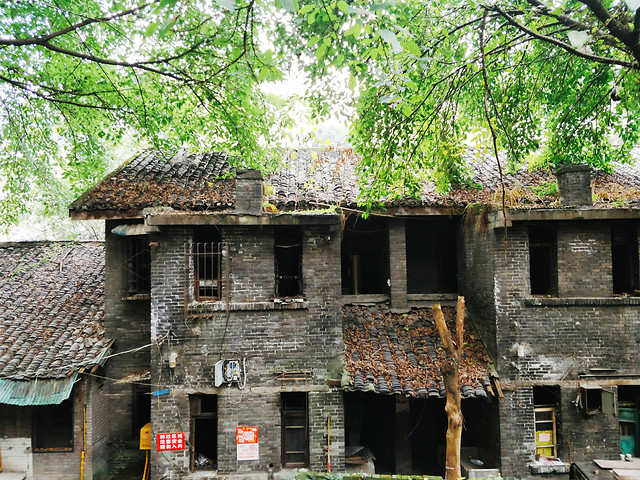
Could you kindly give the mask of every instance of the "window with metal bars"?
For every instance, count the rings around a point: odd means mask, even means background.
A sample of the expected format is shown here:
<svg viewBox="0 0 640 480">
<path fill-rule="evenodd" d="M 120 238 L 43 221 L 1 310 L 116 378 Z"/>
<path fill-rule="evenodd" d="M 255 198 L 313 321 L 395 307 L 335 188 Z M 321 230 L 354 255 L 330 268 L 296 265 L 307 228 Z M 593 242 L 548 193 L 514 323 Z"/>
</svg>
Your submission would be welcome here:
<svg viewBox="0 0 640 480">
<path fill-rule="evenodd" d="M 275 230 L 274 241 L 275 275 L 276 280 L 275 287 L 275 295 L 277 298 L 298 296 L 302 294 L 302 237 L 300 229 L 293 227 L 282 227 Z"/>
<path fill-rule="evenodd" d="M 150 294 L 150 256 L 149 239 L 147 235 L 142 236 L 132 236 L 126 237 L 125 244 L 124 268 L 125 274 L 125 285 L 127 296 L 146 294 Z"/>
<path fill-rule="evenodd" d="M 188 270 L 192 285 L 190 296 L 193 300 L 200 301 L 215 301 L 221 299 L 222 287 L 222 252 L 221 235 L 218 230 L 203 229 L 194 231 L 193 242 L 185 246 L 185 254 L 189 257 L 187 260 Z"/>
<path fill-rule="evenodd" d="M 307 467 L 309 463 L 308 432 L 308 410 L 307 393 L 294 392 L 296 393 L 281 393 L 281 414 L 282 462 L 283 466 L 292 468 Z"/>
</svg>

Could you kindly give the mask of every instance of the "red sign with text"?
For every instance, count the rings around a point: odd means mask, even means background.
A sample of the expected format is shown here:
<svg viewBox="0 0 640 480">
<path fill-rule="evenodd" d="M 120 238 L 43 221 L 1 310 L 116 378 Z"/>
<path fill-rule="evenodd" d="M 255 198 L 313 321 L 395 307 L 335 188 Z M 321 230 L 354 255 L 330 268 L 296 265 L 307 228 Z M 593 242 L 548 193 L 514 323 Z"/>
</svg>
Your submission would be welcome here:
<svg viewBox="0 0 640 480">
<path fill-rule="evenodd" d="M 258 443 L 258 427 L 236 427 L 236 443 L 240 445 L 241 444 L 253 444 Z"/>
<path fill-rule="evenodd" d="M 185 433 L 181 432 L 175 433 L 157 433 L 157 451 L 174 450 L 180 450 L 185 449 Z"/>
</svg>

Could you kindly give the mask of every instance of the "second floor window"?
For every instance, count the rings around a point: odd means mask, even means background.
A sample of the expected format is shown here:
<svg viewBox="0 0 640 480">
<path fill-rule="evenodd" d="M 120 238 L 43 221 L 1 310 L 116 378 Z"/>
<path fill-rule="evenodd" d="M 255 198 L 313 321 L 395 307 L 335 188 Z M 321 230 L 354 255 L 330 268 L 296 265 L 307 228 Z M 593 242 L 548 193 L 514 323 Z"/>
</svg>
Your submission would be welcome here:
<svg viewBox="0 0 640 480">
<path fill-rule="evenodd" d="M 612 227 L 612 260 L 613 294 L 634 294 L 638 288 L 638 248 L 637 231 L 634 224 L 614 224 Z"/>
<path fill-rule="evenodd" d="M 302 295 L 302 240 L 301 231 L 295 227 L 283 227 L 275 230 L 274 242 L 275 275 L 276 279 L 275 292 L 276 297 L 292 297 Z"/>
<path fill-rule="evenodd" d="M 545 225 L 531 226 L 529 230 L 530 283 L 531 291 L 531 295 L 557 295 L 557 258 L 556 235 L 555 231 L 552 227 Z"/>
<path fill-rule="evenodd" d="M 222 286 L 221 269 L 221 263 L 222 251 L 219 233 L 210 235 L 196 235 L 194 241 L 192 249 L 194 278 L 194 295 L 196 300 L 216 300 L 220 299 Z"/>
<path fill-rule="evenodd" d="M 126 294 L 130 296 L 150 293 L 150 259 L 149 238 L 146 234 L 141 236 L 130 236 L 126 237 L 124 261 L 125 281 Z"/>
</svg>

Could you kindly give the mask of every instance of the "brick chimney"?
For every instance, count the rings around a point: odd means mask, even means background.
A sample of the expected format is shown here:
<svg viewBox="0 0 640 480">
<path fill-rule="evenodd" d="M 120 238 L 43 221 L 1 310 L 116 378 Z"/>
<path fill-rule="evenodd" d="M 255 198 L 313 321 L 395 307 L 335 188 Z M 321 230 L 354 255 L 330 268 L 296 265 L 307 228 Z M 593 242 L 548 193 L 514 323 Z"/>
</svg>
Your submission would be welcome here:
<svg viewBox="0 0 640 480">
<path fill-rule="evenodd" d="M 235 212 L 239 214 L 244 214 L 259 215 L 262 210 L 263 179 L 261 171 L 257 170 L 242 169 L 236 172 L 235 189 L 236 203 Z"/>
<path fill-rule="evenodd" d="M 557 168 L 556 175 L 558 183 L 558 189 L 561 205 L 591 206 L 593 204 L 592 199 L 591 176 L 591 169 L 589 166 L 580 164 L 570 164 Z"/>
</svg>

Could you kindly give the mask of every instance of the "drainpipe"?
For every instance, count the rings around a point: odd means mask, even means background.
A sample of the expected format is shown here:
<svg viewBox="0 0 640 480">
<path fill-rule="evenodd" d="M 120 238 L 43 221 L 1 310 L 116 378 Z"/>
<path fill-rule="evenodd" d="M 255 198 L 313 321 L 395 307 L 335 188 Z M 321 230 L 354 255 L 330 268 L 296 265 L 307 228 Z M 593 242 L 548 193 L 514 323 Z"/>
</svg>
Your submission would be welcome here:
<svg viewBox="0 0 640 480">
<path fill-rule="evenodd" d="M 80 476 L 80 480 L 84 480 L 84 466 L 86 451 L 86 403 L 83 407 L 83 448 L 81 454 Z"/>
</svg>

